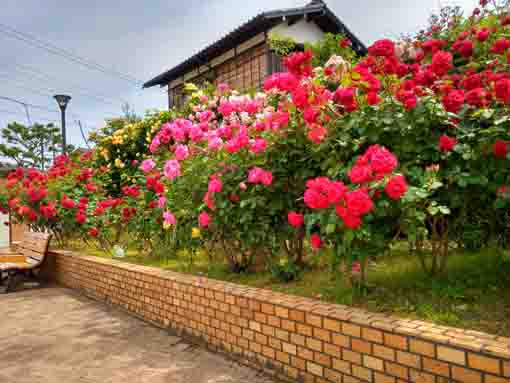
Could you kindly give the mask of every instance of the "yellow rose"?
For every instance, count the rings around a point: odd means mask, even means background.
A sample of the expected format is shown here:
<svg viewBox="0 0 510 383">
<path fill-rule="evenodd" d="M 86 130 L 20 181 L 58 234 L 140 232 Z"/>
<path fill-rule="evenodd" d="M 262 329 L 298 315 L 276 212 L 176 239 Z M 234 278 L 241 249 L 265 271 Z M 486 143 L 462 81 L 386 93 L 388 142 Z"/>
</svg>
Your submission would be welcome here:
<svg viewBox="0 0 510 383">
<path fill-rule="evenodd" d="M 194 227 L 193 229 L 192 227 L 191 237 L 194 238 L 200 238 L 201 236 L 201 232 L 199 228 Z"/>
</svg>

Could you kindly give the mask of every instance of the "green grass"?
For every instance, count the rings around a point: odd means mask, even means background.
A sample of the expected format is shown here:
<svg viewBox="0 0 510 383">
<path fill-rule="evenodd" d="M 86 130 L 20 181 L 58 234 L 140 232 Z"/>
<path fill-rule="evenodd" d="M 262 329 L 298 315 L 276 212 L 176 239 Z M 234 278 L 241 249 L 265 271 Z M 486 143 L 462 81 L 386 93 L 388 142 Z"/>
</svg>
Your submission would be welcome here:
<svg viewBox="0 0 510 383">
<path fill-rule="evenodd" d="M 334 274 L 325 266 L 320 266 L 324 259 L 313 261 L 316 266 L 301 273 L 296 281 L 284 283 L 276 279 L 268 272 L 249 274 L 239 274 L 231 273 L 226 265 L 219 260 L 211 262 L 202 254 L 197 254 L 191 264 L 188 253 L 182 252 L 166 259 L 153 258 L 137 255 L 136 251 L 129 251 L 123 261 L 198 275 L 203 275 L 212 278 L 301 296 L 317 298 L 325 301 L 355 306 L 378 312 L 390 313 L 401 316 L 422 319 L 437 323 L 489 332 L 510 337 L 510 253 L 493 250 L 486 250 L 474 253 L 459 252 L 452 254 L 445 275 L 430 278 L 420 267 L 418 260 L 405 251 L 397 249 L 390 254 L 380 257 L 373 262 L 368 275 L 368 286 L 360 291 L 346 287 L 339 273 Z M 103 257 L 111 257 L 111 255 L 87 249 L 85 253 Z"/>
</svg>

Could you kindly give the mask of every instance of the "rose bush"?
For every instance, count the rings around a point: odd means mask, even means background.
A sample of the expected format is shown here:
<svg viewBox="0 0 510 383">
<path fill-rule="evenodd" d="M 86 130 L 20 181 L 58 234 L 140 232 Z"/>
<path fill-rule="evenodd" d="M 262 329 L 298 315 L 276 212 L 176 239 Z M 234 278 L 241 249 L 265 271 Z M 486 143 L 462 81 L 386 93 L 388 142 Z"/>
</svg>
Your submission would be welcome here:
<svg viewBox="0 0 510 383">
<path fill-rule="evenodd" d="M 484 4 L 466 19 L 451 10 L 434 19 L 429 29 L 403 41 L 379 40 L 369 47 L 367 57 L 356 58 L 345 38 L 328 36 L 327 41 L 311 50 L 293 53 L 283 60 L 288 72 L 273 74 L 266 79 L 262 93 L 242 95 L 222 84 L 217 89 L 199 90 L 189 85 L 190 99 L 183 111 L 154 113 L 139 121 L 113 121 L 96 138 L 96 149 L 78 164 L 69 158 L 59 158 L 48 174 L 19 170 L 10 176 L 8 188 L 0 200 L 16 217 L 62 233 L 82 233 L 82 238 L 119 241 L 125 231 L 141 247 L 153 249 L 157 241 L 180 249 L 203 244 L 220 248 L 234 271 L 248 270 L 285 253 L 292 264 L 303 265 L 310 248 L 333 250 L 333 267 L 355 263 L 363 275 L 368 257 L 389 248 L 392 241 L 406 239 L 425 267 L 432 273 L 444 270 L 450 246 L 487 246 L 492 240 L 500 241 L 508 227 L 510 135 L 510 18 L 503 7 Z M 337 44 L 342 56 L 323 57 L 324 52 L 332 52 L 331 44 Z M 430 263 L 425 255 L 427 247 L 433 249 Z"/>
</svg>

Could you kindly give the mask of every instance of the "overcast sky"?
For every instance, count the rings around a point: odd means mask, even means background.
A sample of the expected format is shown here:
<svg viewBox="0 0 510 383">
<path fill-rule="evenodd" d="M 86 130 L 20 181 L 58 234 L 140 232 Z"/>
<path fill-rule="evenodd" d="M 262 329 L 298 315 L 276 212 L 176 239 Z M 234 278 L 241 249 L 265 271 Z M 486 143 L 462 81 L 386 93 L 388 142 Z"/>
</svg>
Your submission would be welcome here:
<svg viewBox="0 0 510 383">
<path fill-rule="evenodd" d="M 159 88 L 143 90 L 131 83 L 110 75 L 86 68 L 6 35 L 4 31 L 8 27 L 33 35 L 96 63 L 144 82 L 177 64 L 262 11 L 304 5 L 308 0 L 89 0 L 2 0 L 0 19 L 0 96 L 6 96 L 49 109 L 29 109 L 32 121 L 59 120 L 55 102 L 50 96 L 56 92 L 70 94 L 73 98 L 68 108 L 68 141 L 75 145 L 84 146 L 75 120 L 81 120 L 87 132 L 101 125 L 105 116 L 119 115 L 122 101 L 128 101 L 140 115 L 148 108 L 166 108 L 167 100 L 164 90 Z M 478 0 L 326 0 L 327 4 L 348 27 L 367 45 L 381 37 L 397 38 L 401 33 L 412 32 L 425 25 L 428 16 L 442 4 L 458 4 L 470 12 Z M 27 122 L 23 106 L 0 100 L 0 128 L 13 120 Z"/>
</svg>

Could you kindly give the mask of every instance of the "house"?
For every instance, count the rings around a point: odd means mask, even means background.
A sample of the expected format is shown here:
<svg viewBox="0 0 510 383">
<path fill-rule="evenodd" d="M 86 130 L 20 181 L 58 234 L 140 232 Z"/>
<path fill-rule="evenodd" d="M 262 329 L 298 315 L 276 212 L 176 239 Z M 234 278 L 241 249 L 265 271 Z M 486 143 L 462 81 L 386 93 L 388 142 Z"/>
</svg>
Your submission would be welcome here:
<svg viewBox="0 0 510 383">
<path fill-rule="evenodd" d="M 260 88 L 267 76 L 275 72 L 282 71 L 281 58 L 276 55 L 269 47 L 268 39 L 271 33 L 284 37 L 292 37 L 298 44 L 319 41 L 325 33 L 343 34 L 351 40 L 353 49 L 360 54 L 366 54 L 366 47 L 339 19 L 322 0 L 314 0 L 302 7 L 265 12 L 256 16 L 219 40 L 213 43 L 173 68 L 157 76 L 144 84 L 144 88 L 152 87 L 158 85 L 162 87 L 167 86 L 168 90 L 169 107 L 180 106 L 184 103 L 184 82 L 191 82 L 198 84 L 208 81 L 216 84 L 227 83 L 232 87 L 242 92 L 254 88 Z"/>
<path fill-rule="evenodd" d="M 10 243 L 21 240 L 23 236 L 23 233 L 26 228 L 26 225 L 11 224 L 9 216 L 0 212 L 0 248 L 8 247 Z M 9 165 L 0 163 L 0 189 L 5 187 L 6 179 L 7 175 L 10 171 L 14 169 L 14 166 Z"/>
</svg>

